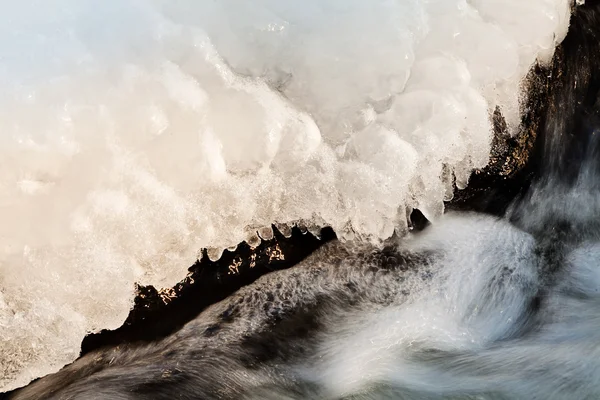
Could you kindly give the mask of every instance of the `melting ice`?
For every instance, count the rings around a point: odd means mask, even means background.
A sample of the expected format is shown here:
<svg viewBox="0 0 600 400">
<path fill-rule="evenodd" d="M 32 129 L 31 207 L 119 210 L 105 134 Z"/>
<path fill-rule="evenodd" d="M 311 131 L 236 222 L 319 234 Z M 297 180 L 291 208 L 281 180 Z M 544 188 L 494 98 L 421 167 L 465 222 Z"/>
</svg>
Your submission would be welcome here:
<svg viewBox="0 0 600 400">
<path fill-rule="evenodd" d="M 491 138 L 490 111 L 499 105 L 513 130 L 518 128 L 520 83 L 536 59 L 547 61 L 568 27 L 569 5 L 567 0 L 438 0 L 360 1 L 314 0 L 299 2 L 269 0 L 204 2 L 56 0 L 11 3 L 0 16 L 0 376 L 0 390 L 8 390 L 60 368 L 77 357 L 81 340 L 87 332 L 121 326 L 132 304 L 134 281 L 164 287 L 179 281 L 202 247 L 223 248 L 254 236 L 259 227 L 302 220 L 309 225 L 330 225 L 344 238 L 357 237 L 376 242 L 404 229 L 406 211 L 417 207 L 432 220 L 441 214 L 454 182 L 464 188 L 472 169 L 486 165 Z"/>
</svg>

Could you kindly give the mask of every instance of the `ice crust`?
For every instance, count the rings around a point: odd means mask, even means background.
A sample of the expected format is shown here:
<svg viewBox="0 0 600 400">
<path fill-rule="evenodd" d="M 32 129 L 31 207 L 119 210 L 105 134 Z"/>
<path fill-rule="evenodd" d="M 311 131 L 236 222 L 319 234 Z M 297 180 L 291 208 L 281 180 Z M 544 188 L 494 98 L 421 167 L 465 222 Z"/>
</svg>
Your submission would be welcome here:
<svg viewBox="0 0 600 400">
<path fill-rule="evenodd" d="M 307 226 L 329 224 L 342 236 L 379 240 L 405 228 L 406 211 L 417 207 L 431 220 L 443 212 L 443 200 L 451 197 L 453 180 L 463 188 L 472 169 L 487 164 L 491 137 L 490 111 L 499 105 L 513 130 L 519 118 L 519 84 L 537 57 L 546 62 L 568 29 L 569 5 L 567 0 L 307 0 L 300 2 L 273 0 L 236 1 L 34 0 L 12 3 L 0 17 L 0 311 L 0 391 L 12 389 L 57 369 L 76 358 L 85 333 L 122 325 L 132 304 L 135 282 L 165 287 L 180 281 L 202 247 L 222 249 L 245 239 L 254 240 L 259 227 L 302 220 Z"/>
</svg>

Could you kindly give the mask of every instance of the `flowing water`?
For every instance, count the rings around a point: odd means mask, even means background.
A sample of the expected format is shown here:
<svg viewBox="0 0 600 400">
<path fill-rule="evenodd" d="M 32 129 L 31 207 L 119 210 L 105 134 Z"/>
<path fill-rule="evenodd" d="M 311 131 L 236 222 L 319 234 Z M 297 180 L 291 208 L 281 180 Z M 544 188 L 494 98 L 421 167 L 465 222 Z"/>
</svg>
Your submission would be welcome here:
<svg viewBox="0 0 600 400">
<path fill-rule="evenodd" d="M 536 185 L 527 198 L 501 219 L 477 214 L 450 214 L 424 231 L 380 251 L 367 245 L 330 243 L 291 270 L 269 274 L 221 303 L 212 306 L 174 335 L 162 341 L 141 347 L 110 349 L 88 355 L 51 378 L 42 379 L 21 393 L 15 399 L 165 399 L 169 398 L 220 399 L 591 399 L 600 397 L 600 237 L 600 201 L 595 162 L 587 158 L 571 186 L 550 177 Z"/>
</svg>

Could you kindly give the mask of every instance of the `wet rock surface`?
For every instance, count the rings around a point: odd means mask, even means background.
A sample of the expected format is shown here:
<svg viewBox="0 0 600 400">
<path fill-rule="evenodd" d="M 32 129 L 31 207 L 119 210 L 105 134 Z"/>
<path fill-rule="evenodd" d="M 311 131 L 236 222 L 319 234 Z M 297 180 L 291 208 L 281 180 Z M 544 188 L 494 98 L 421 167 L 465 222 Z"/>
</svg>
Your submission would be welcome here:
<svg viewBox="0 0 600 400">
<path fill-rule="evenodd" d="M 484 212 L 496 215 L 501 215 L 516 196 L 527 188 L 535 174 L 537 161 L 536 162 L 537 141 L 548 107 L 547 100 L 552 83 L 556 81 L 560 68 L 561 50 L 559 46 L 552 65 L 548 66 L 535 65 L 528 75 L 524 83 L 526 96 L 523 101 L 521 123 L 518 133 L 514 137 L 509 134 L 505 120 L 500 110 L 496 109 L 493 113 L 492 118 L 494 129 L 494 134 L 489 164 L 485 168 L 476 170 L 472 174 L 467 188 L 463 190 L 455 190 L 453 199 L 445 204 L 447 210 Z"/>
<path fill-rule="evenodd" d="M 201 259 L 188 268 L 188 276 L 172 288 L 159 290 L 151 286 L 138 286 L 135 304 L 123 326 L 113 331 L 104 331 L 88 335 L 83 341 L 81 355 L 103 346 L 134 342 L 155 340 L 174 332 L 210 305 L 222 300 L 240 288 L 253 282 L 261 276 L 272 271 L 288 268 L 298 263 L 326 242 L 335 238 L 335 233 L 329 228 L 324 228 L 318 237 L 303 229 L 296 227 L 292 228 L 287 238 L 273 225 L 273 238 L 268 240 L 263 239 L 258 246 L 252 247 L 245 242 L 238 245 L 234 251 L 226 250 L 218 261 L 211 261 L 205 250 Z"/>
</svg>

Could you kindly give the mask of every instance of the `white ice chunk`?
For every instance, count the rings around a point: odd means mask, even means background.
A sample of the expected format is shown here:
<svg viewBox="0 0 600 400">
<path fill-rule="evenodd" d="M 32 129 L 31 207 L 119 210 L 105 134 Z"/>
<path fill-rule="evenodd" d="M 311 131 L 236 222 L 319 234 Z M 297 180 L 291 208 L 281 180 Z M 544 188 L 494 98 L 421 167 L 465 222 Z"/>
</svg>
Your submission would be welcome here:
<svg viewBox="0 0 600 400">
<path fill-rule="evenodd" d="M 464 188 L 472 169 L 487 164 L 491 137 L 490 111 L 499 105 L 514 131 L 518 120 L 520 83 L 538 55 L 548 58 L 568 26 L 568 0 L 390 0 L 218 1 L 57 0 L 13 2 L 0 15 L 0 285 L 0 391 L 9 390 L 62 367 L 77 356 L 82 338 L 88 332 L 121 326 L 132 304 L 135 282 L 165 287 L 182 279 L 201 248 L 210 247 L 212 258 L 239 241 L 270 237 L 267 227 L 274 222 L 289 234 L 289 223 L 303 221 L 312 231 L 317 224 L 330 224 L 342 238 L 356 237 L 378 241 L 406 228 L 406 210 L 418 207 L 431 220 L 443 213 L 443 200 L 452 196 L 452 181 Z"/>
</svg>

